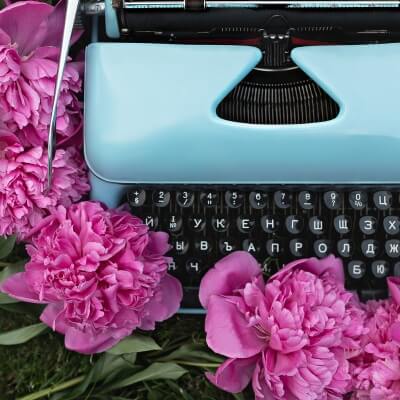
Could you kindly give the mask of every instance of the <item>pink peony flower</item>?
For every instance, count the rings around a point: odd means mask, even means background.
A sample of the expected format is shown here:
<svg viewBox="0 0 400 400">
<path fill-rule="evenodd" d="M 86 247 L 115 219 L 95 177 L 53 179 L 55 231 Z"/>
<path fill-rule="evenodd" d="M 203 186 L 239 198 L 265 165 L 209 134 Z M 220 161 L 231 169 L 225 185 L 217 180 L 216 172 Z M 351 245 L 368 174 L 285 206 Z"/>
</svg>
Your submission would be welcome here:
<svg viewBox="0 0 400 400">
<path fill-rule="evenodd" d="M 358 360 L 358 364 L 354 371 L 356 390 L 352 398 L 359 400 L 379 400 L 383 399 L 388 400 L 396 400 L 400 399 L 400 278 L 392 277 L 388 279 L 388 285 L 391 296 L 388 300 L 370 301 L 366 304 L 367 316 L 366 326 L 368 330 L 368 334 L 363 337 L 362 344 L 364 351 L 362 355 Z"/>
<path fill-rule="evenodd" d="M 353 295 L 344 289 L 344 279 L 342 262 L 332 256 L 322 260 L 315 259 L 301 260 L 289 264 L 276 274 L 265 285 L 260 267 L 252 256 L 244 252 L 236 252 L 226 257 L 207 273 L 201 282 L 200 293 L 201 304 L 207 309 L 206 325 L 207 343 L 212 350 L 229 358 L 218 369 L 215 375 L 208 374 L 209 380 L 222 389 L 234 393 L 242 391 L 251 381 L 256 399 L 308 400 L 341 399 L 351 388 L 350 359 L 360 353 L 360 337 L 364 333 L 363 320 L 364 314 Z"/>
<path fill-rule="evenodd" d="M 63 19 L 63 1 L 54 8 L 46 3 L 27 1 L 13 4 L 0 11 L 0 119 L 10 131 L 18 135 L 23 145 L 42 146 L 47 140 L 59 53 L 58 47 L 61 42 Z M 57 131 L 60 137 L 59 141 L 64 142 L 81 130 L 82 124 L 82 106 L 77 96 L 82 91 L 82 83 L 83 63 L 77 63 L 69 62 L 66 67 L 61 94 L 58 106 Z M 74 42 L 79 37 L 79 33 L 74 35 Z"/>
<path fill-rule="evenodd" d="M 1 290 L 16 298 L 24 301 L 48 304 L 40 319 L 57 331 L 65 335 L 65 344 L 68 349 L 87 354 L 105 351 L 130 334 L 137 328 L 148 330 L 154 329 L 156 321 L 162 321 L 170 317 L 178 310 L 182 296 L 182 289 L 179 282 L 167 273 L 169 258 L 163 255 L 169 250 L 167 233 L 149 233 L 148 228 L 141 220 L 124 211 L 113 210 L 107 211 L 97 202 L 82 202 L 67 209 L 61 206 L 50 216 L 41 222 L 32 233 L 32 244 L 26 247 L 31 258 L 26 266 L 25 272 L 14 275 L 3 283 Z"/>
<path fill-rule="evenodd" d="M 54 177 L 51 190 L 46 193 L 47 177 L 47 152 L 40 147 L 35 147 L 25 150 L 15 135 L 0 127 L 0 236 L 18 234 L 19 239 L 23 239 L 27 234 L 42 218 L 46 216 L 59 204 L 66 206 L 79 200 L 89 189 L 86 173 L 86 168 L 80 153 L 73 148 L 69 148 L 62 150 L 57 150 L 54 162 Z"/>
</svg>

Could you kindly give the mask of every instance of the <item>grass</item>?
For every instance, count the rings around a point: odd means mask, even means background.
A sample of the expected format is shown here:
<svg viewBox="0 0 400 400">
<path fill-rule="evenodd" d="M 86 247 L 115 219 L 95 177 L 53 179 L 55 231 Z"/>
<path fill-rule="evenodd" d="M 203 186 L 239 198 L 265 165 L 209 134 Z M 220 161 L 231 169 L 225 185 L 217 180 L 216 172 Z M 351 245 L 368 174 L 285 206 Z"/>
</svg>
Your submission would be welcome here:
<svg viewBox="0 0 400 400">
<path fill-rule="evenodd" d="M 61 384 L 89 372 L 96 358 L 77 354 L 64 349 L 63 336 L 48 331 L 25 344 L 16 346 L 0 346 L 0 400 L 7 400 L 15 399 L 51 386 Z M 233 396 L 222 392 L 211 385 L 204 377 L 204 371 L 198 368 L 189 368 L 189 373 L 185 375 L 177 382 L 167 381 L 157 381 L 133 386 L 112 394 L 134 400 L 154 400 L 158 399 L 169 400 L 179 399 L 188 400 L 233 400 Z M 160 325 L 153 336 L 159 344 L 188 339 L 195 343 L 204 343 L 203 327 L 204 321 L 203 317 L 177 316 Z M 0 333 L 38 322 L 34 316 L 20 314 L 0 309 Z M 97 399 L 89 395 L 81 399 Z M 246 396 L 242 398 L 252 398 Z"/>
</svg>

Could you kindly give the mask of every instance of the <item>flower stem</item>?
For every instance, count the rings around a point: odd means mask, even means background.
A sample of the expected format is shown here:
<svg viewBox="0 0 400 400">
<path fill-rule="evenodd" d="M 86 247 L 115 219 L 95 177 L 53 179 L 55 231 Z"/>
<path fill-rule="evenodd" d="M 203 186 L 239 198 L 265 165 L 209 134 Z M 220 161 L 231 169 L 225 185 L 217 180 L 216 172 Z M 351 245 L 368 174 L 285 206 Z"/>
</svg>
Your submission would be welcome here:
<svg viewBox="0 0 400 400">
<path fill-rule="evenodd" d="M 78 377 L 70 380 L 60 384 L 31 394 L 20 398 L 16 400 L 36 400 L 65 389 L 69 388 L 78 384 L 82 382 L 85 378 L 85 376 L 80 376 Z"/>
<path fill-rule="evenodd" d="M 192 366 L 202 368 L 217 368 L 221 365 L 218 363 L 199 363 L 186 361 L 174 360 L 175 363 L 182 365 Z"/>
</svg>

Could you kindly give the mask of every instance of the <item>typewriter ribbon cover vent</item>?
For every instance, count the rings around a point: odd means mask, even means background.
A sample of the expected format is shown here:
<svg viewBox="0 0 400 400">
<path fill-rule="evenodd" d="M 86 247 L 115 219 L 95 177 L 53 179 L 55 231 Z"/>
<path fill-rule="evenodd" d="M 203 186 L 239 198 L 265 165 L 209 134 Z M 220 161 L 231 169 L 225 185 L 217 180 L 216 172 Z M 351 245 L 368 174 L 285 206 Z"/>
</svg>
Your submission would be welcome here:
<svg viewBox="0 0 400 400">
<path fill-rule="evenodd" d="M 218 106 L 217 113 L 219 117 L 230 121 L 254 124 L 274 125 L 301 124 L 326 121 L 334 119 L 339 114 L 339 105 L 330 97 L 313 81 L 304 74 L 300 69 L 294 68 L 288 70 L 259 71 L 253 70 Z"/>
</svg>

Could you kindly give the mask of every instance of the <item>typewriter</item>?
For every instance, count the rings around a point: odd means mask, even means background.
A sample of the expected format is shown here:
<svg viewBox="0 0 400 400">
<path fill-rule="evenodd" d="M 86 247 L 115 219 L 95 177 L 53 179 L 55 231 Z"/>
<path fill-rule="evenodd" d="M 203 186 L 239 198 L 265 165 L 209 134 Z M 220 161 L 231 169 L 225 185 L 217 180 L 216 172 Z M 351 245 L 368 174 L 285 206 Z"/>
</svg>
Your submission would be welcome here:
<svg viewBox="0 0 400 400">
<path fill-rule="evenodd" d="M 349 289 L 358 291 L 362 299 L 386 297 L 386 276 L 400 275 L 400 1 L 373 1 L 165 0 L 113 0 L 81 2 L 70 0 L 68 4 L 59 72 L 61 77 L 76 10 L 90 33 L 90 43 L 86 50 L 84 139 L 86 160 L 90 170 L 91 198 L 113 207 L 124 203 L 152 229 L 169 232 L 172 246 L 170 272 L 181 280 L 185 293 L 182 312 L 202 312 L 197 298 L 199 282 L 204 274 L 217 260 L 238 249 L 253 254 L 269 276 L 287 262 L 303 257 L 335 255 L 342 258 Z M 54 150 L 55 101 L 49 147 Z"/>
</svg>

